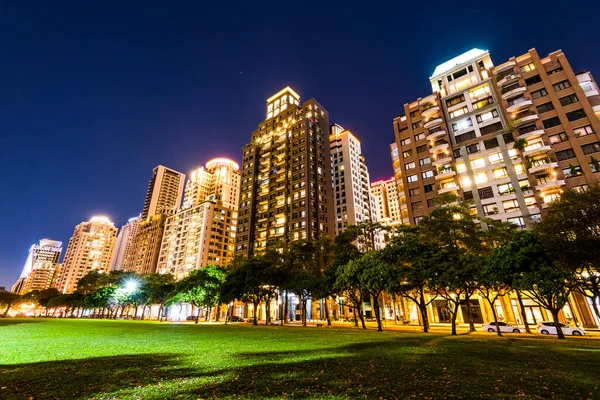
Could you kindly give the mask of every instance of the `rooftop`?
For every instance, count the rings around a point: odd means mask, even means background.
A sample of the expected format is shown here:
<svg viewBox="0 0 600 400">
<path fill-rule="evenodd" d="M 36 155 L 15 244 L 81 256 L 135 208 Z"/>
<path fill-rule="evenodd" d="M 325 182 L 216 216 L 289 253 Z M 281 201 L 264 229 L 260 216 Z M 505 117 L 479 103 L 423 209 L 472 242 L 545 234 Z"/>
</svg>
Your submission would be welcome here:
<svg viewBox="0 0 600 400">
<path fill-rule="evenodd" d="M 460 65 L 484 55 L 489 51 L 474 48 L 437 66 L 434 71 L 430 78 L 434 78 L 447 72 Z"/>
</svg>

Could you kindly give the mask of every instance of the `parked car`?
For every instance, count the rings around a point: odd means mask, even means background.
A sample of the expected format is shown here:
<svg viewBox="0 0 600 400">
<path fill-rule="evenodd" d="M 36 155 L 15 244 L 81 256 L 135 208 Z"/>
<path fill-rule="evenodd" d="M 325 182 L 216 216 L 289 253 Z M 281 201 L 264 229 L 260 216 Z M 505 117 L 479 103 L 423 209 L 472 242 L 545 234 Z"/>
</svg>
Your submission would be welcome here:
<svg viewBox="0 0 600 400">
<path fill-rule="evenodd" d="M 245 322 L 245 320 L 243 318 L 233 315 L 229 317 L 229 321 L 232 322 Z"/>
<path fill-rule="evenodd" d="M 192 321 L 196 319 L 196 316 L 192 315 L 191 315 L 187 317 L 186 318 L 187 321 Z"/>
<path fill-rule="evenodd" d="M 511 325 L 503 322 L 498 322 L 496 327 L 496 322 L 492 322 L 485 324 L 482 326 L 482 330 L 489 332 L 496 332 L 497 327 L 499 327 L 501 333 L 520 333 L 522 332 L 520 328 Z"/>
<path fill-rule="evenodd" d="M 538 332 L 542 334 L 549 335 L 556 335 L 557 333 L 556 328 L 556 324 L 553 322 L 547 322 L 545 321 L 538 324 Z M 583 328 L 579 327 L 570 326 L 560 323 L 560 326 L 564 334 L 567 335 L 579 336 L 586 335 L 586 331 Z"/>
</svg>

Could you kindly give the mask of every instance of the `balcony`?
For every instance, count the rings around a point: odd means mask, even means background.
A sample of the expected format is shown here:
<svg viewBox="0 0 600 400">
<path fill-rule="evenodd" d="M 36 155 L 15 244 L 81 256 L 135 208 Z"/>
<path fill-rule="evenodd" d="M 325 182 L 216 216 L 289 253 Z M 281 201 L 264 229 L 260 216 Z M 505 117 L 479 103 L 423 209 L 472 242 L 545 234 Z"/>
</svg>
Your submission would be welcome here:
<svg viewBox="0 0 600 400">
<path fill-rule="evenodd" d="M 525 123 L 534 121 L 538 119 L 539 117 L 536 113 L 532 113 L 532 114 L 527 115 L 512 121 L 512 126 L 515 127 L 525 124 Z"/>
<path fill-rule="evenodd" d="M 509 61 L 505 63 L 498 66 L 494 68 L 493 72 L 496 74 L 498 74 L 509 69 L 509 68 L 513 68 L 516 64 L 516 62 L 514 61 Z"/>
<path fill-rule="evenodd" d="M 523 156 L 527 157 L 528 156 L 532 156 L 538 154 L 546 153 L 550 151 L 551 151 L 551 147 L 548 145 L 543 145 L 535 147 L 532 148 L 526 147 L 524 153 L 523 151 Z"/>
<path fill-rule="evenodd" d="M 505 92 L 502 94 L 502 98 L 506 100 L 507 99 L 513 97 L 526 91 L 526 88 L 524 87 L 517 87 L 513 89 Z"/>
<path fill-rule="evenodd" d="M 444 157 L 433 161 L 432 164 L 434 166 L 443 165 L 448 164 L 452 162 L 452 158 L 450 157 Z"/>
<path fill-rule="evenodd" d="M 541 191 L 547 190 L 550 189 L 557 189 L 565 185 L 565 181 L 563 180 L 556 180 L 556 179 L 551 181 L 539 184 L 535 187 L 536 190 Z"/>
<path fill-rule="evenodd" d="M 546 132 L 542 129 L 540 129 L 531 131 L 521 134 L 519 134 L 518 138 L 521 138 L 529 140 L 530 139 L 536 138 L 541 136 Z"/>
<path fill-rule="evenodd" d="M 451 185 L 449 185 L 439 189 L 438 192 L 438 194 L 442 194 L 454 191 L 458 191 L 459 190 L 459 186 L 455 184 Z"/>
<path fill-rule="evenodd" d="M 439 112 L 439 106 L 432 106 L 422 111 L 421 115 L 427 118 Z"/>
<path fill-rule="evenodd" d="M 441 118 L 436 118 L 432 120 L 431 120 L 424 124 L 424 126 L 426 129 L 430 129 L 433 127 L 440 125 L 443 121 L 443 119 Z"/>
<path fill-rule="evenodd" d="M 431 153 L 435 154 L 436 152 L 445 150 L 449 148 L 449 144 L 447 143 L 441 143 L 430 148 L 430 153 Z"/>
<path fill-rule="evenodd" d="M 505 110 L 509 113 L 512 113 L 519 110 L 529 106 L 532 105 L 532 101 L 524 98 L 523 96 L 519 101 L 516 101 L 510 106 Z"/>
<path fill-rule="evenodd" d="M 435 94 L 432 94 L 420 100 L 419 103 L 421 105 L 428 104 L 426 103 L 432 102 L 437 100 L 437 98 Z"/>
<path fill-rule="evenodd" d="M 450 168 L 442 170 L 435 176 L 436 180 L 438 180 L 452 177 L 456 175 L 456 171 Z"/>
<path fill-rule="evenodd" d="M 442 130 L 431 133 L 426 137 L 431 140 L 436 140 L 441 137 L 446 135 L 446 131 L 445 130 Z"/>
<path fill-rule="evenodd" d="M 497 82 L 498 86 L 503 86 L 508 83 L 513 81 L 516 79 L 520 78 L 522 76 L 519 74 L 511 74 L 507 76 L 506 76 L 499 81 Z"/>
<path fill-rule="evenodd" d="M 558 163 L 556 162 L 547 162 L 534 166 L 532 166 L 528 171 L 529 173 L 533 174 L 544 171 L 553 169 L 558 167 Z"/>
</svg>

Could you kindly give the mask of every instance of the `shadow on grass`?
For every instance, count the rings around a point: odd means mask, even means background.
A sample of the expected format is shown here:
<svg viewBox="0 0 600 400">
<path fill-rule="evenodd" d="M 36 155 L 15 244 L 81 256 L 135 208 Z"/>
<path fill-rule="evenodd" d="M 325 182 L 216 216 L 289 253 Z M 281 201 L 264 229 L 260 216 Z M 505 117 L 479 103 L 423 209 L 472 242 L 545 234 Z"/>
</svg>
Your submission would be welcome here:
<svg viewBox="0 0 600 400">
<path fill-rule="evenodd" d="M 300 398 L 474 398 L 489 396 L 555 398 L 595 398 L 599 396 L 600 376 L 590 373 L 598 366 L 595 354 L 572 356 L 548 348 L 532 349 L 518 344 L 510 345 L 506 342 L 482 342 L 447 340 L 443 338 L 402 337 L 383 341 L 363 342 L 318 350 L 261 351 L 232 354 L 221 360 L 233 367 L 209 369 L 197 364 L 202 358 L 223 357 L 207 348 L 192 354 L 160 354 L 130 355 L 0 366 L 0 393 L 0 398 L 82 398 L 91 397 L 160 399 L 181 398 L 187 399 L 236 397 L 257 399 L 293 397 Z"/>
<path fill-rule="evenodd" d="M 0 318 L 0 328 L 5 327 L 3 326 L 8 326 L 20 324 L 36 323 L 43 322 L 36 318 L 12 318 L 8 317 L 10 318 Z"/>
<path fill-rule="evenodd" d="M 64 360 L 12 365 L 0 365 L 0 399 L 26 398 L 39 399 L 59 398 L 63 399 L 84 398 L 97 393 L 106 393 L 156 383 L 163 380 L 168 380 L 195 376 L 195 371 L 181 367 L 175 359 L 176 355 L 160 354 L 144 354 L 101 357 L 73 360 Z"/>
</svg>

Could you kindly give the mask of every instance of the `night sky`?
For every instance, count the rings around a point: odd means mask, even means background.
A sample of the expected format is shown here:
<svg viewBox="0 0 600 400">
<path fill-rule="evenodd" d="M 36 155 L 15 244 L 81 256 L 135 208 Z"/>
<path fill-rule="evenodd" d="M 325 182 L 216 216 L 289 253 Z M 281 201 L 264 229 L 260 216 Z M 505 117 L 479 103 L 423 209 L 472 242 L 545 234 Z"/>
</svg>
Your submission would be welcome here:
<svg viewBox="0 0 600 400">
<path fill-rule="evenodd" d="M 402 111 L 403 104 L 430 93 L 428 78 L 436 65 L 474 47 L 490 50 L 496 64 L 536 47 L 542 56 L 556 49 L 563 49 L 576 72 L 587 68 L 600 77 L 600 49 L 595 18 L 600 10 L 598 2 L 577 2 L 577 8 L 566 11 L 563 2 L 479 2 L 478 9 L 466 8 L 473 2 L 412 2 L 409 8 L 382 8 L 375 3 L 347 2 L 326 5 L 322 2 L 234 2 L 166 1 L 2 2 L 0 17 L 1 70 L 0 105 L 0 204 L 3 214 L 0 235 L 0 286 L 11 287 L 19 275 L 30 245 L 45 237 L 63 241 L 65 248 L 75 225 L 97 214 L 108 215 L 118 227 L 140 212 L 152 169 L 159 163 L 186 173 L 218 155 L 240 160 L 241 148 L 264 115 L 265 99 L 288 84 L 305 100 L 314 96 L 329 112 L 331 120 L 353 131 L 361 139 L 372 181 L 393 175 L 387 146 L 393 139 L 392 119 Z"/>
</svg>

